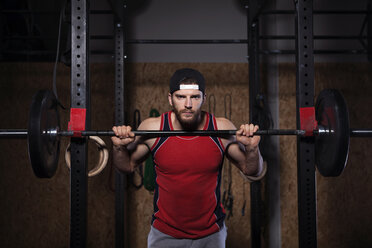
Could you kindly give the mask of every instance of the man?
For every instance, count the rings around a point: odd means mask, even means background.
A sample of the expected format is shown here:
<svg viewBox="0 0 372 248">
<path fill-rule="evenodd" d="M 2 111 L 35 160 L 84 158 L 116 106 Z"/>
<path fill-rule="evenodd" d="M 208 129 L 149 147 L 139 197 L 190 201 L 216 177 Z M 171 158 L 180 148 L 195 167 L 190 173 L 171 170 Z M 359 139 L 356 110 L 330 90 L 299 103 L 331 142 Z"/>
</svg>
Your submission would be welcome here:
<svg viewBox="0 0 372 248">
<path fill-rule="evenodd" d="M 159 247 L 225 247 L 226 234 L 226 228 L 224 224 L 225 212 L 220 201 L 220 190 L 221 174 L 224 155 L 235 164 L 248 179 L 253 180 L 261 178 L 265 171 L 258 146 L 261 137 L 252 135 L 259 127 L 252 124 L 245 124 L 240 126 L 235 135 L 225 138 L 197 136 L 188 137 L 182 136 L 176 136 L 153 138 L 135 137 L 130 126 L 122 126 L 112 127 L 117 137 L 112 137 L 113 147 L 113 162 L 118 169 L 124 172 L 131 172 L 144 161 L 151 151 L 154 160 L 156 175 L 156 185 L 154 195 L 154 211 L 151 228 L 148 238 L 148 247 L 152 248 Z M 230 120 L 223 118 L 215 118 L 212 114 L 200 110 L 206 99 L 205 90 L 205 80 L 201 73 L 193 69 L 185 68 L 176 71 L 170 81 L 170 91 L 167 98 L 173 110 L 163 114 L 159 117 L 146 119 L 139 126 L 138 130 L 223 130 L 236 129 Z"/>
</svg>

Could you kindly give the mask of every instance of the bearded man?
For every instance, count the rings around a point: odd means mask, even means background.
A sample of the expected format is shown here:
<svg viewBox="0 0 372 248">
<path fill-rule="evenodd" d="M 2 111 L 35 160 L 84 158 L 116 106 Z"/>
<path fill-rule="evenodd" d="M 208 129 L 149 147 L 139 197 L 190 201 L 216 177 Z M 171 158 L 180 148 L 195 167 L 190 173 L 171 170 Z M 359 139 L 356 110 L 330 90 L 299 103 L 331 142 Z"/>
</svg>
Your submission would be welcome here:
<svg viewBox="0 0 372 248">
<path fill-rule="evenodd" d="M 235 134 L 227 137 L 197 136 L 177 136 L 150 138 L 143 136 L 135 136 L 130 126 L 116 126 L 112 128 L 116 136 L 112 137 L 113 147 L 113 164 L 121 171 L 130 173 L 146 159 L 148 155 L 152 152 L 156 175 L 156 184 L 154 194 L 154 211 L 151 224 L 151 229 L 148 236 L 148 248 L 181 247 L 208 247 L 219 248 L 225 247 L 227 229 L 224 222 L 225 212 L 221 203 L 221 196 L 220 189 L 223 160 L 225 156 L 250 180 L 260 179 L 266 170 L 263 164 L 258 145 L 261 137 L 252 135 L 260 128 L 252 124 L 242 124 Z M 137 130 L 161 130 L 165 131 L 180 130 L 192 131 L 197 130 L 227 130 L 236 129 L 233 123 L 225 118 L 218 118 L 210 113 L 201 110 L 202 106 L 206 102 L 205 85 L 205 79 L 199 71 L 187 67 L 176 71 L 170 80 L 170 90 L 168 94 L 168 99 L 172 110 L 154 118 L 148 118 L 141 123 Z"/>
</svg>

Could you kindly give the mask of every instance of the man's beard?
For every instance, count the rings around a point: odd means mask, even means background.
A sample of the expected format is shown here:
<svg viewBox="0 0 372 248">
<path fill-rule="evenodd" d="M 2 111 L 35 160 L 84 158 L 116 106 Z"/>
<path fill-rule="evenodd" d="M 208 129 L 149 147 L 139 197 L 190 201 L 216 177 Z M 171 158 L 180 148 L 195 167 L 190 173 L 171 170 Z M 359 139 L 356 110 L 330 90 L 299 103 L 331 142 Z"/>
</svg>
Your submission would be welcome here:
<svg viewBox="0 0 372 248">
<path fill-rule="evenodd" d="M 177 119 L 181 125 L 183 130 L 197 130 L 201 120 L 201 111 L 200 109 L 196 111 L 185 110 L 177 111 L 177 110 L 173 108 L 173 110 L 175 114 Z M 190 111 L 193 115 L 194 116 L 190 119 L 184 120 L 181 115 L 184 113 L 189 113 Z"/>
</svg>

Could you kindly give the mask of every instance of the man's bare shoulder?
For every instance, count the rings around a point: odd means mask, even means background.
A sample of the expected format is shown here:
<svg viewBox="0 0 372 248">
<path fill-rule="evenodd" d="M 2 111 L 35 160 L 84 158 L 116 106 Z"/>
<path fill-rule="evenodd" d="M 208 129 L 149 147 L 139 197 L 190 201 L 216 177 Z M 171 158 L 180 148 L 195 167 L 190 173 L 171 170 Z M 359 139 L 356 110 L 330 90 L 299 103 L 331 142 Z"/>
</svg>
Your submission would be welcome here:
<svg viewBox="0 0 372 248">
<path fill-rule="evenodd" d="M 218 129 L 221 130 L 235 130 L 236 128 L 234 124 L 229 120 L 225 118 L 221 117 L 217 117 L 216 120 Z"/>
<path fill-rule="evenodd" d="M 138 130 L 159 130 L 160 128 L 161 121 L 161 117 L 160 116 L 158 117 L 152 117 L 148 118 L 141 122 L 140 127 L 139 125 Z"/>
</svg>

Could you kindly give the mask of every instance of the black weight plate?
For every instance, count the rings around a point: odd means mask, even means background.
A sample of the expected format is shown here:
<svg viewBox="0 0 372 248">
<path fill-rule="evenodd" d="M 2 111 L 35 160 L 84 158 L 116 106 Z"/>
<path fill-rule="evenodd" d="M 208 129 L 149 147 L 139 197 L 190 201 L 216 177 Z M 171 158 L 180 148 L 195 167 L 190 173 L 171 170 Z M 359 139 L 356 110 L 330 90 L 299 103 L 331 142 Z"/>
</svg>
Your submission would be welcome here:
<svg viewBox="0 0 372 248">
<path fill-rule="evenodd" d="M 317 167 L 321 175 L 328 177 L 335 177 L 340 175 L 344 169 L 346 165 L 348 157 L 350 137 L 349 134 L 349 116 L 346 103 L 340 92 L 334 89 L 328 89 L 321 91 L 317 99 L 315 108 L 316 110 L 316 118 L 318 125 L 323 127 L 331 133 L 327 134 L 320 134 L 315 137 L 315 157 Z"/>
<path fill-rule="evenodd" d="M 58 110 L 58 104 L 55 96 L 53 92 L 48 90 L 40 90 L 33 97 L 30 112 L 28 127 L 28 146 L 29 156 L 33 170 L 36 176 L 40 178 L 49 178 L 53 177 L 58 166 L 58 162 L 60 147 L 60 140 L 58 135 L 47 134 L 46 132 L 52 130 L 58 131 L 60 126 Z"/>
</svg>

